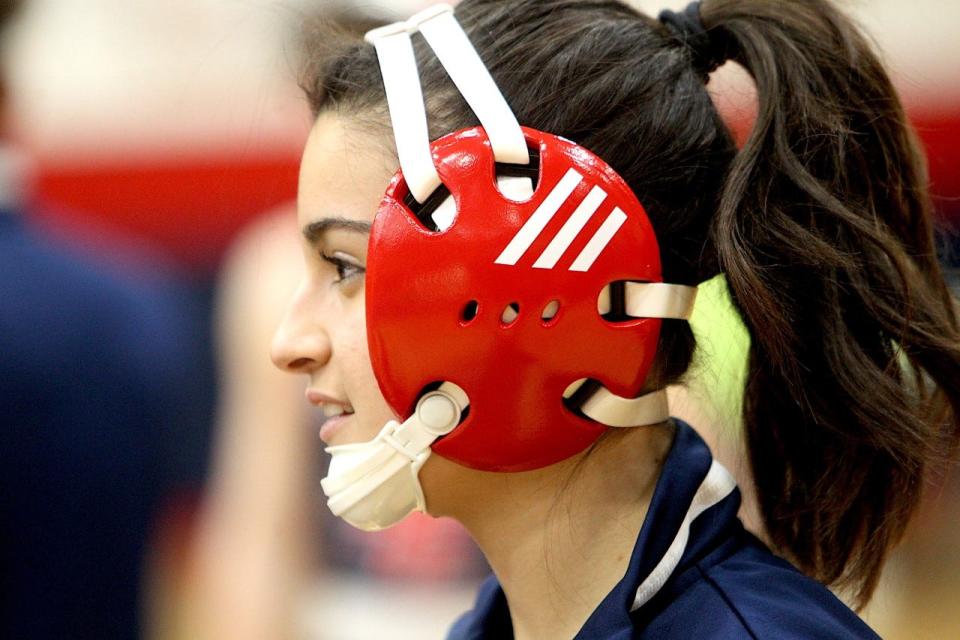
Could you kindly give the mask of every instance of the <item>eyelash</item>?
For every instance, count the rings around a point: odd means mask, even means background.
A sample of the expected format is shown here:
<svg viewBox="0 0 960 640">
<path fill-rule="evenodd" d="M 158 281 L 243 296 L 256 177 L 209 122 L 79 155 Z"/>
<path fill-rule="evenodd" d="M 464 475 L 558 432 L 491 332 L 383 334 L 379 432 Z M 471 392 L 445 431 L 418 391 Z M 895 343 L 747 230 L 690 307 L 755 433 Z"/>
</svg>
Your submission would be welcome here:
<svg viewBox="0 0 960 640">
<path fill-rule="evenodd" d="M 343 282 L 364 273 L 365 269 L 359 266 L 336 257 L 329 256 L 321 252 L 320 255 L 324 261 L 334 266 L 337 272 L 338 278 L 335 283 Z"/>
</svg>

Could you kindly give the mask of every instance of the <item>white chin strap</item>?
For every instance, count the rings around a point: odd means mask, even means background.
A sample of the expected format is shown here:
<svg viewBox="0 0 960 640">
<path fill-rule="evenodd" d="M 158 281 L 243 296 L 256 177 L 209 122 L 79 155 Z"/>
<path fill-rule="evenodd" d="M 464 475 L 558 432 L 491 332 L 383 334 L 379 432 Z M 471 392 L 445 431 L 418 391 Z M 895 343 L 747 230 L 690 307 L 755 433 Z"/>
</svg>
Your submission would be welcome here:
<svg viewBox="0 0 960 640">
<path fill-rule="evenodd" d="M 402 424 L 392 421 L 388 422 L 374 439 L 367 442 L 327 447 L 326 451 L 332 456 L 327 475 L 321 482 L 331 512 L 355 527 L 365 531 L 381 530 L 398 523 L 414 510 L 426 512 L 426 505 L 418 474 L 432 452 L 430 447 L 436 439 L 451 432 L 460 422 L 470 402 L 462 388 L 446 381 L 437 390 L 429 392 L 421 398 L 413 415 Z M 660 423 L 669 417 L 666 393 L 662 390 L 631 399 L 620 397 L 600 386 L 580 407 L 581 412 L 591 419 L 611 427 L 637 427 Z M 585 383 L 585 378 L 570 385 L 563 395 L 568 398 Z"/>
<path fill-rule="evenodd" d="M 320 483 L 328 499 L 328 506 L 333 513 L 357 528 L 368 531 L 380 530 L 397 523 L 414 510 L 425 511 L 425 501 L 417 474 L 431 454 L 430 446 L 437 438 L 450 432 L 458 425 L 470 401 L 459 386 L 447 382 L 438 389 L 424 395 L 419 401 L 413 415 L 402 424 L 392 421 L 388 422 L 374 439 L 368 442 L 328 447 L 326 451 L 332 456 L 327 476 Z"/>
</svg>

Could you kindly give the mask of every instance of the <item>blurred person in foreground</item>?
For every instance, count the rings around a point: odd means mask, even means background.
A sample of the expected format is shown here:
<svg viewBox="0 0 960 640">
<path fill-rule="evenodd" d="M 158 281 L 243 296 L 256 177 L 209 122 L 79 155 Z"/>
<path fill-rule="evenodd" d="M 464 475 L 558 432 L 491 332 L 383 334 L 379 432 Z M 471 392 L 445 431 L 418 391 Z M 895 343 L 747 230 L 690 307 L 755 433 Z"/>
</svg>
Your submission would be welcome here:
<svg viewBox="0 0 960 640">
<path fill-rule="evenodd" d="M 297 607 L 316 569 L 312 547 L 311 469 L 316 461 L 302 400 L 302 391 L 270 367 L 266 355 L 270 336 L 279 322 L 282 301 L 295 287 L 301 266 L 288 240 L 294 222 L 291 212 L 282 208 L 268 213 L 237 236 L 223 264 L 215 313 L 221 391 L 209 478 L 191 535 L 186 581 L 166 615 L 150 632 L 157 640 L 183 638 L 210 640 L 227 637 L 233 640 L 283 639 L 298 637 Z"/>
<path fill-rule="evenodd" d="M 24 160 L 9 142 L 6 129 L 0 147 L 0 439 L 0 638 L 58 639 L 69 638 L 134 638 L 140 635 L 141 586 L 145 553 L 160 503 L 169 488 L 168 454 L 177 447 L 175 430 L 200 425 L 206 409 L 192 401 L 191 376 L 199 350 L 179 288 L 164 278 L 139 279 L 120 275 L 77 249 L 52 240 L 32 224 Z M 4 43 L 23 2 L 1 0 L 0 21 Z M 0 96 L 7 96 L 3 82 Z"/>
</svg>

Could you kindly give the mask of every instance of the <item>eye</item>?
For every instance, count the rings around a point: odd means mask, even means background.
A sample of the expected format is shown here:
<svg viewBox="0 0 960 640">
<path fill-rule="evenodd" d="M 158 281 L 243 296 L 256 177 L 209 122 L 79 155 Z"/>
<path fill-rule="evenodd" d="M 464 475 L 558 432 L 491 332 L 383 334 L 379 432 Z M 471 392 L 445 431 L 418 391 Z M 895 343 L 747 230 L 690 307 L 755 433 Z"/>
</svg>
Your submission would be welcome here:
<svg viewBox="0 0 960 640">
<path fill-rule="evenodd" d="M 331 256 L 321 252 L 320 257 L 326 262 L 332 265 L 336 270 L 338 279 L 334 283 L 339 283 L 351 279 L 364 273 L 365 269 L 361 266 L 335 255 Z"/>
</svg>

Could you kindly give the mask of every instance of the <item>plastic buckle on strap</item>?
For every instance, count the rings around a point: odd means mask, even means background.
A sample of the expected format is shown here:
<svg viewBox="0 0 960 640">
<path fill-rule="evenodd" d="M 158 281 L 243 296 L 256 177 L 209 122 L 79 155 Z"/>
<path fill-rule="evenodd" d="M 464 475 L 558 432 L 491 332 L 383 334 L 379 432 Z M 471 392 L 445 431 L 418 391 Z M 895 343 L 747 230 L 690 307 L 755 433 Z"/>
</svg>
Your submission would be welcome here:
<svg viewBox="0 0 960 640">
<path fill-rule="evenodd" d="M 393 428 L 381 434 L 380 438 L 412 462 L 416 463 L 420 457 L 425 454 L 429 454 L 429 447 L 418 449 L 410 446 L 414 442 L 407 440 L 403 440 L 397 436 L 400 425 L 398 425 Z"/>
<path fill-rule="evenodd" d="M 423 455 L 429 455 L 431 445 L 437 438 L 450 432 L 459 424 L 463 412 L 469 404 L 469 399 L 460 387 L 450 382 L 444 382 L 440 388 L 424 395 L 419 401 L 414 414 L 401 424 L 394 423 L 389 429 L 385 429 L 377 436 L 413 462 L 417 462 Z"/>
</svg>

